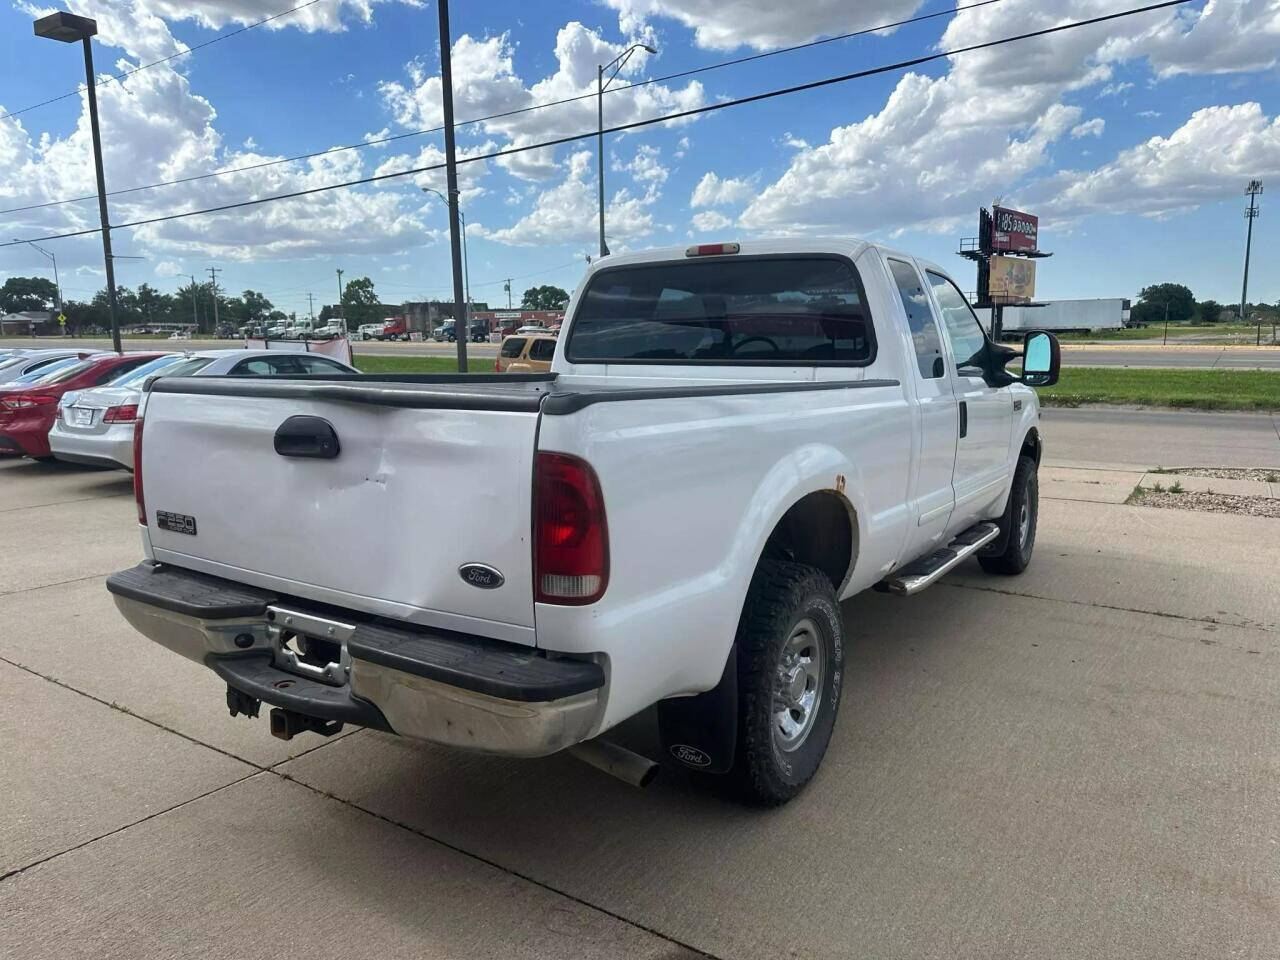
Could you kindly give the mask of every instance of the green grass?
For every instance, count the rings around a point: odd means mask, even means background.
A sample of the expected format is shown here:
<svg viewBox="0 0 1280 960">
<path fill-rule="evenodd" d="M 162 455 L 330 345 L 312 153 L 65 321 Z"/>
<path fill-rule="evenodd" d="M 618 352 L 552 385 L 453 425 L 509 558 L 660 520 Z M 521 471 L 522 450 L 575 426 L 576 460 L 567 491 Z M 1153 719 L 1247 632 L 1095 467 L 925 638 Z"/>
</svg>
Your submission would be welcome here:
<svg viewBox="0 0 1280 960">
<path fill-rule="evenodd" d="M 1204 410 L 1280 410 L 1280 372 L 1236 370 L 1184 370 L 1069 367 L 1062 370 L 1059 382 L 1052 387 L 1038 389 L 1044 405 L 1074 407 L 1089 404 L 1113 404 L 1157 406 Z"/>
<path fill-rule="evenodd" d="M 1137 341 L 1160 340 L 1164 337 L 1164 327 L 1162 323 L 1156 323 L 1144 328 L 1130 328 L 1083 333 L 1067 332 L 1058 335 L 1062 341 Z M 1236 334 L 1256 334 L 1256 325 L 1223 324 L 1207 325 L 1188 325 L 1170 324 L 1168 331 L 1170 337 L 1189 335 L 1211 335 L 1226 336 Z M 1263 341 L 1268 341 L 1270 332 L 1264 324 Z"/>
<path fill-rule="evenodd" d="M 364 373 L 457 373 L 456 357 L 446 356 L 397 356 L 362 354 L 356 353 L 354 357 L 354 365 Z M 469 372 L 475 373 L 493 372 L 493 357 L 468 357 Z"/>
</svg>

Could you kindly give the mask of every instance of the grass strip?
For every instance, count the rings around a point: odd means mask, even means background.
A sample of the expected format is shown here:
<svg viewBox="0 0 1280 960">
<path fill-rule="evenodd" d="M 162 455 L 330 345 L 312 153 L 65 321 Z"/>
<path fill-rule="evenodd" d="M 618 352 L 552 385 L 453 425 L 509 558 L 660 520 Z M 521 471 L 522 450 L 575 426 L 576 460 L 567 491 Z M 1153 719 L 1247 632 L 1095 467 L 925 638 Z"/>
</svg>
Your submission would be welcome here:
<svg viewBox="0 0 1280 960">
<path fill-rule="evenodd" d="M 1075 407 L 1092 404 L 1157 406 L 1197 410 L 1264 411 L 1280 411 L 1280 372 L 1245 370 L 1213 370 L 1094 368 L 1073 366 L 1063 369 L 1057 385 L 1037 390 L 1045 406 Z"/>
</svg>

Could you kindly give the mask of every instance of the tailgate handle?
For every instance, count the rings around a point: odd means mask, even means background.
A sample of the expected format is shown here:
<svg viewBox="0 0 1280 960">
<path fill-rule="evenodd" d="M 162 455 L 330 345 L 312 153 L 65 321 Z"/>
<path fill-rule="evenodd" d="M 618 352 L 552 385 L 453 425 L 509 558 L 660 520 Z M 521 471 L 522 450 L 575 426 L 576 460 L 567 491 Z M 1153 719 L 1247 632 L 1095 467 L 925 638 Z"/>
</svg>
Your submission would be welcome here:
<svg viewBox="0 0 1280 960">
<path fill-rule="evenodd" d="M 280 456 L 323 459 L 338 458 L 340 451 L 339 439 L 332 425 L 325 419 L 313 416 L 297 415 L 289 418 L 278 427 L 274 435 L 274 449 Z"/>
</svg>

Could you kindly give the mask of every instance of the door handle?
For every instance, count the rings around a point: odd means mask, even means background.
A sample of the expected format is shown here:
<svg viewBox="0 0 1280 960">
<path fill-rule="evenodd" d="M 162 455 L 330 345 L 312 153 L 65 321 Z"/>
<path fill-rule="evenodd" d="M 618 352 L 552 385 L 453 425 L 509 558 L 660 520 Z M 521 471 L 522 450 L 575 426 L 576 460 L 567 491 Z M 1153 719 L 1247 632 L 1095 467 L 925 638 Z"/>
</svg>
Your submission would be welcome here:
<svg viewBox="0 0 1280 960">
<path fill-rule="evenodd" d="M 339 439 L 333 427 L 328 421 L 318 417 L 298 415 L 290 417 L 278 427 L 274 435 L 274 449 L 281 456 L 302 458 L 333 459 L 338 457 L 340 452 Z"/>
<path fill-rule="evenodd" d="M 967 401 L 959 401 L 959 437 L 962 438 L 966 437 L 967 433 L 968 418 L 967 413 Z"/>
</svg>

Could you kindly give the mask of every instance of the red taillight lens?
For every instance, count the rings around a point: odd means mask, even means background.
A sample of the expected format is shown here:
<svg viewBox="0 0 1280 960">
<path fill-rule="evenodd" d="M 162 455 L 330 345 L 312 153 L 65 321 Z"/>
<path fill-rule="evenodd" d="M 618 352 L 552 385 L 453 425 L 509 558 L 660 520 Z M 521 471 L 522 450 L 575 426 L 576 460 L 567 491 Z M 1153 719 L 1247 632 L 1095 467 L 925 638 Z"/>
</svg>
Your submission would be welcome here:
<svg viewBox="0 0 1280 960">
<path fill-rule="evenodd" d="M 604 503 L 597 475 L 586 462 L 569 454 L 538 453 L 535 469 L 534 554 L 535 599 L 539 602 L 567 605 L 581 605 L 595 602 L 605 593 L 608 580 L 608 537 Z"/>
<path fill-rule="evenodd" d="M 719 243 L 715 244 L 702 244 L 689 246 L 686 250 L 686 256 L 690 257 L 701 256 L 709 256 L 737 254 L 740 250 L 740 245 L 736 243 Z"/>
<path fill-rule="evenodd" d="M 147 519 L 144 497 L 142 470 L 143 430 L 144 420 L 139 418 L 135 422 L 133 441 L 133 479 L 135 499 L 137 508 L 138 522 L 145 527 Z"/>
<path fill-rule="evenodd" d="M 494 372 L 501 372 L 500 360 L 495 356 L 494 366 L 493 368 Z"/>
<path fill-rule="evenodd" d="M 137 409 L 137 404 L 127 404 L 108 408 L 103 417 L 103 423 L 130 423 L 136 421 Z"/>
</svg>

